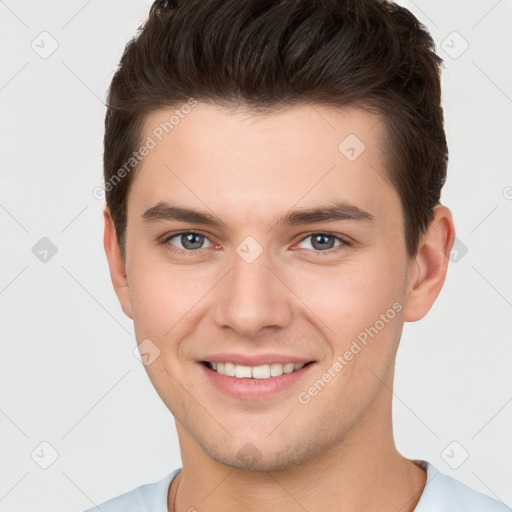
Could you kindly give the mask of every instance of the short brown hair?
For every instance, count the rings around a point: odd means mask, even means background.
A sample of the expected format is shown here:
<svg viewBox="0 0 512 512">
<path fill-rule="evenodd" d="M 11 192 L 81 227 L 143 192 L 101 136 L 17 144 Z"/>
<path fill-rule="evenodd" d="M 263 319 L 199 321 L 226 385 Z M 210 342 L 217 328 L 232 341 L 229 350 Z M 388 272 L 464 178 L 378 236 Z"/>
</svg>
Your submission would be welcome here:
<svg viewBox="0 0 512 512">
<path fill-rule="evenodd" d="M 106 200 L 115 224 L 118 241 L 124 257 L 127 195 L 133 175 L 125 164 L 141 144 L 143 123 L 148 115 L 158 109 L 175 106 L 191 99 L 227 106 L 241 105 L 253 112 L 271 112 L 279 107 L 308 102 L 328 106 L 355 106 L 377 113 L 383 120 L 386 132 L 384 143 L 388 176 L 401 198 L 406 246 L 409 257 L 415 257 L 420 237 L 428 227 L 445 181 L 448 153 L 443 123 L 440 76 L 442 59 L 435 54 L 435 45 L 428 31 L 407 9 L 384 0 L 158 0 L 153 3 L 147 20 L 127 44 L 109 89 L 104 141 L 104 173 Z M 115 179 L 124 165 L 123 179 Z"/>
</svg>

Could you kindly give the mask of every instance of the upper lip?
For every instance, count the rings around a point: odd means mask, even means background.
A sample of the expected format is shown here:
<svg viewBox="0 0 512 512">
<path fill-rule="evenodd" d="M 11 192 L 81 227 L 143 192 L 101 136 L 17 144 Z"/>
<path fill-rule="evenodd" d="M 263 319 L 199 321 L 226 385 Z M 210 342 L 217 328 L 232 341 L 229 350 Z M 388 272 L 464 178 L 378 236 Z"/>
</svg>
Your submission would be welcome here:
<svg viewBox="0 0 512 512">
<path fill-rule="evenodd" d="M 294 355 L 276 354 L 266 353 L 251 355 L 235 353 L 218 353 L 214 354 L 208 355 L 200 359 L 201 362 L 208 362 L 223 363 L 228 362 L 240 365 L 255 367 L 267 364 L 277 363 L 281 364 L 292 363 L 296 364 L 299 363 L 307 363 L 313 361 L 312 359 L 305 358 Z"/>
</svg>

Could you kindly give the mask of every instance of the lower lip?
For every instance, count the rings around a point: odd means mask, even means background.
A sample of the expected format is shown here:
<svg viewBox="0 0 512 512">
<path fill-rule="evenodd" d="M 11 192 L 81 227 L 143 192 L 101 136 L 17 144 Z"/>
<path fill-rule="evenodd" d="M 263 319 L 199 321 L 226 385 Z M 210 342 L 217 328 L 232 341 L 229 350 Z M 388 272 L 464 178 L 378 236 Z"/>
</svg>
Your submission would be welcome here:
<svg viewBox="0 0 512 512">
<path fill-rule="evenodd" d="M 280 376 L 272 377 L 266 379 L 244 378 L 240 378 L 223 375 L 211 369 L 202 363 L 198 363 L 203 373 L 210 382 L 219 390 L 233 397 L 248 400 L 262 400 L 292 387 L 308 374 L 315 363 L 312 362 L 290 373 L 285 373 Z"/>
</svg>

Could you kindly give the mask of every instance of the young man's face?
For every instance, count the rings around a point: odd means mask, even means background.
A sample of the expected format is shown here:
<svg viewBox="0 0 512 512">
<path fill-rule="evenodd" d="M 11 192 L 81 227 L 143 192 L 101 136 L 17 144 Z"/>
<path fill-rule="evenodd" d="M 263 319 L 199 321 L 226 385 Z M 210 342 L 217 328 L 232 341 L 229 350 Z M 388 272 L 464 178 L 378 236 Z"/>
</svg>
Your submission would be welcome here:
<svg viewBox="0 0 512 512">
<path fill-rule="evenodd" d="M 377 438 L 384 424 L 389 425 L 393 366 L 404 320 L 416 320 L 427 312 L 434 298 L 412 300 L 421 265 L 407 258 L 400 198 L 388 179 L 380 144 L 384 129 L 376 117 L 358 110 L 305 105 L 253 118 L 200 103 L 159 142 L 152 131 L 172 115 L 174 108 L 147 117 L 143 142 L 149 134 L 157 143 L 137 170 L 127 198 L 126 281 L 116 286 L 124 311 L 134 319 L 137 342 L 145 341 L 151 363 L 145 368 L 157 391 L 176 419 L 181 441 L 219 462 L 243 469 L 285 469 L 330 452 L 329 448 L 365 435 L 367 442 Z M 248 379 L 222 375 L 205 366 L 204 361 L 262 366 L 272 363 L 310 363 L 298 370 L 278 376 Z M 196 211 L 223 222 L 223 226 L 173 219 L 168 206 Z M 338 219 L 317 217 L 312 224 L 305 217 L 286 223 L 292 214 L 309 210 L 330 208 L 339 204 Z M 279 374 L 279 364 L 268 368 Z M 114 232 L 107 227 L 106 240 Z"/>
</svg>

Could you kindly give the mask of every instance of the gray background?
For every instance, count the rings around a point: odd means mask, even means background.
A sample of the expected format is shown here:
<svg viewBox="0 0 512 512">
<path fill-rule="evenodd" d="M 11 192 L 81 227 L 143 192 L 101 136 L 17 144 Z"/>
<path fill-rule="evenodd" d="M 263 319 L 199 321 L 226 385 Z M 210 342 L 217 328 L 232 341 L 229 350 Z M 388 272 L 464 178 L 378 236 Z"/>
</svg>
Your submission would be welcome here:
<svg viewBox="0 0 512 512">
<path fill-rule="evenodd" d="M 181 464 L 173 418 L 155 392 L 139 360 L 132 354 L 136 346 L 131 321 L 123 315 L 113 291 L 102 246 L 102 201 L 93 197 L 93 188 L 100 186 L 105 93 L 125 44 L 146 17 L 150 0 L 63 0 L 48 2 L 0 0 L 0 167 L 1 175 L 0 194 L 0 511 L 79 511 L 141 484 L 158 479 Z M 474 488 L 512 505 L 512 427 L 511 340 L 512 276 L 510 270 L 512 220 L 511 125 L 512 104 L 511 39 L 506 34 L 512 23 L 512 0 L 451 1 L 403 1 L 430 30 L 445 61 L 444 96 L 447 135 L 451 154 L 448 179 L 441 199 L 454 213 L 458 240 L 444 289 L 429 315 L 420 322 L 406 325 L 397 363 L 394 412 L 397 447 L 408 457 L 425 459 Z"/>
</svg>

